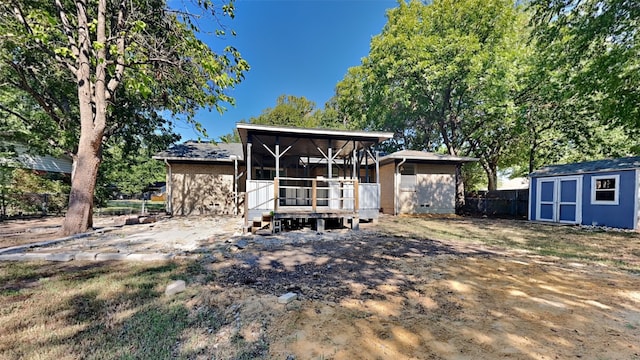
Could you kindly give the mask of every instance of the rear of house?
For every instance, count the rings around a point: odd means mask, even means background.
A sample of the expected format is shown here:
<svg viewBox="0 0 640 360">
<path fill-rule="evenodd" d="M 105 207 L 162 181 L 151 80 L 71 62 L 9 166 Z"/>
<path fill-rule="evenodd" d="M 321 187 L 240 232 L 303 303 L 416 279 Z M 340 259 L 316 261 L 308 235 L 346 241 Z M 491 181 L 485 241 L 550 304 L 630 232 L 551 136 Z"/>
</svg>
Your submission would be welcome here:
<svg viewBox="0 0 640 360">
<path fill-rule="evenodd" d="M 401 214 L 454 214 L 455 210 L 457 169 L 465 162 L 478 161 L 474 158 L 451 156 L 420 151 L 402 150 L 383 157 L 380 161 L 381 207 L 383 213 L 392 215 Z"/>
<path fill-rule="evenodd" d="M 530 174 L 530 197 L 529 220 L 611 227 L 629 229 L 639 229 L 639 215 L 640 192 L 638 188 L 640 183 L 640 157 L 628 157 L 618 159 L 602 160 L 544 167 Z"/>
<path fill-rule="evenodd" d="M 244 183 L 239 181 L 239 167 L 243 162 L 242 144 L 223 144 L 188 142 L 173 147 L 154 156 L 155 159 L 163 160 L 167 167 L 167 180 L 166 184 L 167 204 L 167 212 L 176 215 L 214 215 L 237 214 L 239 210 L 238 202 L 240 198 L 238 194 L 244 191 Z"/>
</svg>

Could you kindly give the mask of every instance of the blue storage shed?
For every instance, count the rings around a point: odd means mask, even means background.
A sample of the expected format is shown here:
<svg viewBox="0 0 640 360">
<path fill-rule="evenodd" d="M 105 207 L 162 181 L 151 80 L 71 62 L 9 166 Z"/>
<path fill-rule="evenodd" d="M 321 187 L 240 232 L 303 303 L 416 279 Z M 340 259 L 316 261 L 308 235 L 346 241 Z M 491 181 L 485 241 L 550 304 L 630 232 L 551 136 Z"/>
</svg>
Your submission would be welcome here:
<svg viewBox="0 0 640 360">
<path fill-rule="evenodd" d="M 529 220 L 555 222 L 560 223 L 604 226 L 637 230 L 639 226 L 640 180 L 640 157 L 620 158 L 559 165 L 546 166 L 530 174 L 529 209 Z"/>
</svg>

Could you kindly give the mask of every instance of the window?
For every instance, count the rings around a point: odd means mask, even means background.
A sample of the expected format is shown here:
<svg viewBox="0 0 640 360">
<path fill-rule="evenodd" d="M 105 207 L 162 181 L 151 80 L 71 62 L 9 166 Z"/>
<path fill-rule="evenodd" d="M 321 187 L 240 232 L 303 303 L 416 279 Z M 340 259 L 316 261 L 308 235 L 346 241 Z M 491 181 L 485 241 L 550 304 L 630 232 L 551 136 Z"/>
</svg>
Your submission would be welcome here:
<svg viewBox="0 0 640 360">
<path fill-rule="evenodd" d="M 610 205 L 618 205 L 619 201 L 619 191 L 620 185 L 619 183 L 620 179 L 619 175 L 607 175 L 603 176 L 593 176 L 592 179 L 591 204 Z"/>
<path fill-rule="evenodd" d="M 415 165 L 413 164 L 403 164 L 402 166 L 401 164 L 400 171 L 401 175 L 414 175 L 416 174 L 415 169 Z"/>
</svg>

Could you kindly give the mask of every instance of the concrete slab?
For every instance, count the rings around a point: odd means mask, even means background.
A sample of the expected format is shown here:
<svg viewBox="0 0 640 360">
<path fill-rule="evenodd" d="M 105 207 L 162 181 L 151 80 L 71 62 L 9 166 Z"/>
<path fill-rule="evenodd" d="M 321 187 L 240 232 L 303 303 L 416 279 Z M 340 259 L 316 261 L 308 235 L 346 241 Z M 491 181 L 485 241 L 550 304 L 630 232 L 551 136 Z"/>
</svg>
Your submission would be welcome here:
<svg viewBox="0 0 640 360">
<path fill-rule="evenodd" d="M 10 254 L 0 254 L 0 261 L 21 261 L 25 260 L 24 257 L 24 253 L 12 253 Z"/>
<path fill-rule="evenodd" d="M 75 255 L 75 260 L 82 261 L 92 261 L 96 260 L 96 256 L 100 253 L 96 252 L 77 252 Z"/>
<path fill-rule="evenodd" d="M 66 262 L 71 261 L 75 259 L 75 254 L 73 253 L 49 253 L 45 258 L 45 260 L 49 261 L 53 261 Z"/>
<path fill-rule="evenodd" d="M 49 257 L 50 253 L 24 253 L 24 257 L 23 260 L 28 261 L 45 261 L 48 255 Z"/>
<path fill-rule="evenodd" d="M 121 261 L 126 260 L 129 254 L 127 253 L 101 253 L 97 254 L 96 259 L 98 261 Z"/>
<path fill-rule="evenodd" d="M 126 259 L 126 260 L 135 261 L 164 261 L 173 259 L 174 255 L 173 254 L 153 253 L 132 253 L 134 254 L 129 254 Z"/>
</svg>

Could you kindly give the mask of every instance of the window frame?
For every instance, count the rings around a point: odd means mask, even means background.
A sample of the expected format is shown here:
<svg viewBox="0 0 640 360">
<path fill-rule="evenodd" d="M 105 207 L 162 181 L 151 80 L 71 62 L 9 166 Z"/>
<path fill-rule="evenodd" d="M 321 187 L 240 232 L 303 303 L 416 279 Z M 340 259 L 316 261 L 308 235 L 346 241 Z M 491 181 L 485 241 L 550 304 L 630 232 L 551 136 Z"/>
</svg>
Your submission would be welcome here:
<svg viewBox="0 0 640 360">
<path fill-rule="evenodd" d="M 591 204 L 596 205 L 619 205 L 620 181 L 620 174 L 613 174 L 611 175 L 596 175 L 591 177 Z M 605 179 L 614 179 L 615 183 L 615 188 L 613 189 L 596 189 L 596 184 L 598 180 L 602 180 Z M 596 200 L 596 195 L 598 191 L 610 191 L 613 190 L 614 192 L 614 200 Z"/>
</svg>

